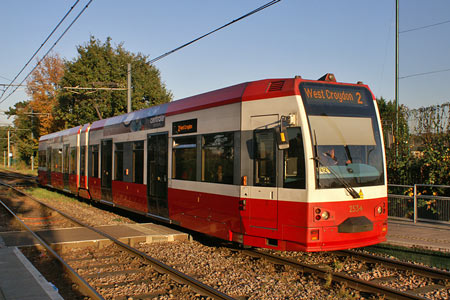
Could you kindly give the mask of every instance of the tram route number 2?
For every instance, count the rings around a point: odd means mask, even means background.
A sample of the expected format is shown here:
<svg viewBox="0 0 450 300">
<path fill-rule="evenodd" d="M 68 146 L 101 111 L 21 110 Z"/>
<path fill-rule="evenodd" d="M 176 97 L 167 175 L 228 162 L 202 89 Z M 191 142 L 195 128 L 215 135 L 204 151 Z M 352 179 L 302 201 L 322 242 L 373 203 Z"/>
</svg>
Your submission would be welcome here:
<svg viewBox="0 0 450 300">
<path fill-rule="evenodd" d="M 356 213 L 362 211 L 363 211 L 363 206 L 361 205 L 356 204 L 354 205 L 349 205 L 349 212 L 352 213 Z"/>
</svg>

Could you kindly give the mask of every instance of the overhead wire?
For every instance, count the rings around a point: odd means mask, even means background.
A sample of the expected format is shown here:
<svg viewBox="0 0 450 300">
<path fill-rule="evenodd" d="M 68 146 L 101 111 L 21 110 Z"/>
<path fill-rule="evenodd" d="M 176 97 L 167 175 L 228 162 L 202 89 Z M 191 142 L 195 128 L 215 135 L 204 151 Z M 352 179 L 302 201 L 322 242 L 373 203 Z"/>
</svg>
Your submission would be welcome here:
<svg viewBox="0 0 450 300">
<path fill-rule="evenodd" d="M 7 90 L 11 87 L 14 82 L 20 75 L 25 69 L 37 54 L 47 42 L 50 38 L 64 21 L 67 17 L 73 10 L 76 7 L 80 0 L 77 0 L 71 7 L 59 22 L 51 32 L 40 46 L 33 54 L 23 67 L 10 83 L 4 90 L 2 94 L 0 95 L 0 99 L 1 99 Z"/>
<path fill-rule="evenodd" d="M 0 75 L 0 78 L 2 78 L 8 81 L 12 81 L 10 79 Z"/>
<path fill-rule="evenodd" d="M 242 16 L 230 22 L 211 31 L 197 38 L 178 47 L 159 56 L 149 61 L 150 64 L 152 64 L 159 60 L 192 44 L 214 33 L 235 23 L 256 13 L 281 1 L 282 0 L 273 0 L 261 6 Z"/>
<path fill-rule="evenodd" d="M 407 78 L 420 76 L 432 74 L 444 72 L 446 72 L 450 71 L 450 67 L 449 69 L 447 69 L 432 71 L 426 72 L 413 74 L 400 77 L 399 78 L 399 79 L 403 79 Z"/>
<path fill-rule="evenodd" d="M 432 24 L 422 26 L 406 30 L 400 31 L 398 32 L 400 33 L 404 33 L 421 30 L 424 29 L 441 25 L 445 24 L 450 23 L 450 20 L 445 20 L 447 21 L 444 21 Z M 408 75 L 397 78 L 399 79 L 403 79 L 420 76 L 428 75 L 438 73 L 446 72 L 450 71 L 450 67 L 449 69 L 445 69 L 432 71 L 419 73 L 413 74 Z"/>
<path fill-rule="evenodd" d="M 450 23 L 450 20 L 446 20 L 448 21 L 443 21 L 441 22 L 428 25 L 423 26 L 410 29 L 401 31 L 398 32 L 400 33 L 405 33 L 413 31 L 415 31 L 428 28 L 437 26 L 442 25 L 448 23 Z"/>
<path fill-rule="evenodd" d="M 207 33 L 193 40 L 178 47 L 155 58 L 149 61 L 150 65 L 157 61 L 194 43 L 214 33 L 235 23 L 256 13 L 277 3 L 282 0 L 273 0 L 269 2 L 236 19 Z M 21 82 L 19 85 L 21 85 L 33 72 L 40 64 L 65 34 L 92 2 L 94 0 L 90 0 L 72 22 L 60 36 L 57 40 L 53 45 L 38 62 L 36 65 L 27 75 Z M 17 87 L 3 99 L 1 99 L 4 93 L 0 97 L 0 104 L 7 100 L 18 88 Z"/>
<path fill-rule="evenodd" d="M 90 0 L 69 25 L 64 31 L 50 48 L 45 54 L 37 63 L 35 66 L 26 76 L 20 83 L 19 85 L 22 85 L 25 81 L 34 71 L 57 44 L 72 26 L 84 12 L 92 2 L 94 0 Z M 5 99 L 0 100 L 0 104 L 7 100 L 18 88 L 17 86 L 12 92 L 7 95 Z"/>
</svg>

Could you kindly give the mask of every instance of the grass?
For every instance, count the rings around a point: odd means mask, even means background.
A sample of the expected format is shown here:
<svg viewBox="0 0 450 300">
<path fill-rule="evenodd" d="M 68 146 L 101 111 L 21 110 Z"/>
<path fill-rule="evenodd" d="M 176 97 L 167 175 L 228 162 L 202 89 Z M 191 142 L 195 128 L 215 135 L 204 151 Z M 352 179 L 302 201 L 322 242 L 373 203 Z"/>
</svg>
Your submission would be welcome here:
<svg viewBox="0 0 450 300">
<path fill-rule="evenodd" d="M 331 273 L 327 273 L 325 277 L 325 282 L 324 287 L 327 289 L 331 288 L 333 282 L 333 278 Z"/>
<path fill-rule="evenodd" d="M 332 262 L 332 266 L 335 272 L 341 272 L 344 267 L 344 263 L 338 260 L 339 259 L 334 259 L 333 264 Z"/>
<path fill-rule="evenodd" d="M 68 196 L 66 196 L 60 193 L 51 191 L 43 188 L 36 187 L 34 188 L 29 188 L 25 191 L 32 196 L 38 199 L 49 199 L 57 201 L 68 202 L 78 202 L 75 198 Z"/>
<path fill-rule="evenodd" d="M 17 172 L 22 174 L 27 175 L 37 176 L 37 166 L 34 167 L 36 168 L 32 171 L 30 167 L 23 167 L 11 166 L 10 168 L 2 166 L 0 166 L 0 170 Z"/>
<path fill-rule="evenodd" d="M 355 300 L 360 299 L 360 297 L 359 293 L 354 293 L 356 292 L 352 291 L 351 290 L 346 288 L 345 284 L 340 287 L 337 295 L 338 297 L 338 299 Z"/>
</svg>

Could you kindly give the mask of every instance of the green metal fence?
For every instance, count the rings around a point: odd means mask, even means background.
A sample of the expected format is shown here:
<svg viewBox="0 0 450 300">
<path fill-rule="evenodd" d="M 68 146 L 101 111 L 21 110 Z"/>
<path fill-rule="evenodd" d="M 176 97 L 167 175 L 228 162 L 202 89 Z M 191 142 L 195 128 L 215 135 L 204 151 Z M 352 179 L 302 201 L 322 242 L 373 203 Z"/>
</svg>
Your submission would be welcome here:
<svg viewBox="0 0 450 300">
<path fill-rule="evenodd" d="M 388 213 L 389 217 L 407 219 L 413 220 L 416 224 L 417 221 L 424 221 L 450 224 L 450 186 L 446 185 L 429 185 L 425 184 L 405 185 L 388 184 Z"/>
</svg>

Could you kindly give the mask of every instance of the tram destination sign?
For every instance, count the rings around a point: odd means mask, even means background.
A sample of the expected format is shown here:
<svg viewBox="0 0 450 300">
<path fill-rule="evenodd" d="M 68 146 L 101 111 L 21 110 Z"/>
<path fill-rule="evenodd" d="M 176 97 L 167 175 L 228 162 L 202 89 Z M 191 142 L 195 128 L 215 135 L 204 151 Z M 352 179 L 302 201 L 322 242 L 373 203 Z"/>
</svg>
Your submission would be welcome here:
<svg viewBox="0 0 450 300">
<path fill-rule="evenodd" d="M 173 122 L 172 127 L 172 134 L 181 134 L 192 133 L 197 132 L 197 119 L 189 119 L 191 120 L 186 120 L 177 122 Z"/>
<path fill-rule="evenodd" d="M 325 105 L 348 106 L 367 106 L 369 98 L 367 91 L 364 87 L 337 85 L 310 83 L 301 83 L 299 87 L 303 100 L 310 105 Z"/>
</svg>

